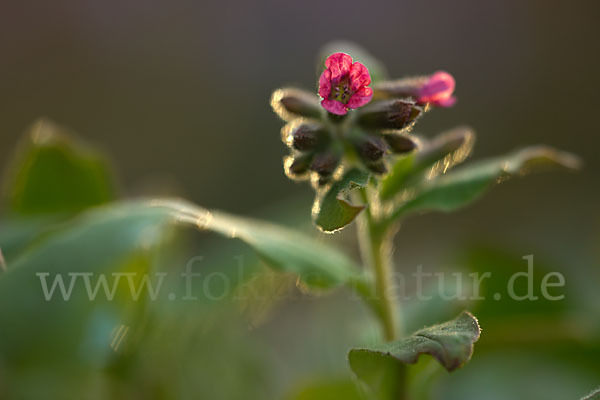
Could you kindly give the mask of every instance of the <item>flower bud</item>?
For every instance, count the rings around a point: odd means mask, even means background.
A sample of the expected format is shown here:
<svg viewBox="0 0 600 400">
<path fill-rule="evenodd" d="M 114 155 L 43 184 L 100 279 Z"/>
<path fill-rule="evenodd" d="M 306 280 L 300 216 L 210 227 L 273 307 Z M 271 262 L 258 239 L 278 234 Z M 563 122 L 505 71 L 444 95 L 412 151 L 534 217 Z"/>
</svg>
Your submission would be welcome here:
<svg viewBox="0 0 600 400">
<path fill-rule="evenodd" d="M 420 104 L 429 103 L 435 106 L 442 107 L 451 107 L 456 103 L 456 99 L 453 95 L 455 87 L 455 80 L 453 76 L 444 71 L 438 71 L 432 75 L 422 87 L 420 87 L 417 93 L 417 100 Z"/>
<path fill-rule="evenodd" d="M 423 76 L 411 78 L 407 78 L 394 81 L 381 82 L 374 86 L 374 96 L 376 99 L 387 98 L 410 97 L 415 99 L 419 105 L 428 103 L 434 106 L 441 107 L 450 107 L 455 104 L 456 99 L 453 95 L 455 87 L 455 80 L 452 75 L 444 71 L 438 71 L 429 76 Z"/>
<path fill-rule="evenodd" d="M 378 136 L 368 135 L 363 135 L 355 141 L 355 146 L 356 150 L 359 155 L 364 161 L 368 163 L 377 161 L 381 159 L 384 155 L 387 150 L 387 146 L 384 140 Z"/>
<path fill-rule="evenodd" d="M 294 159 L 294 160 L 290 165 L 290 172 L 296 175 L 300 175 L 306 172 L 310 166 L 310 163 L 312 159 L 312 154 L 298 154 Z"/>
<path fill-rule="evenodd" d="M 311 163 L 310 169 L 316 172 L 319 176 L 324 177 L 330 176 L 334 172 L 338 165 L 340 161 L 340 156 L 331 152 L 317 153 Z"/>
<path fill-rule="evenodd" d="M 410 152 L 417 148 L 417 145 L 416 141 L 406 135 L 395 133 L 387 133 L 382 135 L 385 140 L 391 149 L 393 153 L 400 154 Z"/>
<path fill-rule="evenodd" d="M 357 118 L 357 123 L 363 127 L 369 129 L 390 129 L 399 130 L 404 129 L 412 125 L 421 114 L 423 112 L 423 108 L 416 105 L 414 101 L 406 99 L 394 99 L 375 102 L 361 109 Z"/>
<path fill-rule="evenodd" d="M 317 182 L 316 180 L 316 185 L 319 187 L 323 186 L 327 184 L 331 181 L 331 175 L 327 176 L 319 176 Z"/>
<path fill-rule="evenodd" d="M 378 161 L 366 164 L 367 168 L 371 171 L 376 174 L 385 174 L 387 171 L 387 167 L 384 161 L 382 159 Z"/>
<path fill-rule="evenodd" d="M 286 174 L 292 177 L 297 177 L 304 174 L 309 170 L 313 156 L 312 154 L 296 154 L 295 156 L 286 158 L 284 165 L 286 169 Z"/>
<path fill-rule="evenodd" d="M 302 90 L 293 88 L 277 89 L 271 97 L 271 105 L 274 111 L 284 120 L 289 121 L 298 117 L 304 117 L 318 119 L 322 117 L 322 109 L 319 102 L 319 98 L 312 94 Z"/>
<path fill-rule="evenodd" d="M 291 129 L 286 139 L 287 143 L 297 150 L 302 151 L 310 151 L 315 149 L 327 140 L 328 134 L 324 127 L 318 123 L 305 122 Z"/>
</svg>

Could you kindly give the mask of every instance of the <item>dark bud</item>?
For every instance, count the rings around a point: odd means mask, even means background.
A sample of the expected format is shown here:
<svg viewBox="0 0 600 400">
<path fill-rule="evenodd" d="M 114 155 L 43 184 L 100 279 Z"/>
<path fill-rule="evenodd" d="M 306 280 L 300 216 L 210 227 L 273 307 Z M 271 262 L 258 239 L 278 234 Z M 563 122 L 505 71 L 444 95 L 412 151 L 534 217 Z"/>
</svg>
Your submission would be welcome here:
<svg viewBox="0 0 600 400">
<path fill-rule="evenodd" d="M 317 186 L 321 187 L 327 184 L 331 181 L 331 175 L 327 176 L 319 176 L 317 183 Z"/>
<path fill-rule="evenodd" d="M 340 156 L 329 152 L 317 154 L 312 161 L 310 169 L 318 173 L 322 177 L 327 177 L 331 175 L 335 170 L 340 160 Z"/>
<path fill-rule="evenodd" d="M 358 153 L 361 158 L 367 162 L 374 162 L 380 160 L 384 155 L 387 149 L 386 143 L 383 139 L 378 136 L 364 135 L 357 142 L 355 146 Z"/>
<path fill-rule="evenodd" d="M 290 134 L 289 140 L 292 147 L 300 151 L 310 151 L 316 149 L 319 144 L 325 141 L 327 137 L 327 133 L 321 125 L 317 123 L 305 123 L 300 125 L 291 131 Z"/>
<path fill-rule="evenodd" d="M 302 175 L 308 171 L 310 167 L 312 159 L 312 154 L 298 154 L 286 162 L 287 171 L 290 175 L 295 176 Z"/>
<path fill-rule="evenodd" d="M 367 129 L 390 129 L 399 130 L 407 128 L 413 124 L 423 111 L 422 107 L 416 105 L 414 101 L 407 99 L 393 99 L 374 102 L 360 109 L 357 120 L 358 124 Z"/>
<path fill-rule="evenodd" d="M 318 119 L 322 117 L 322 108 L 320 105 L 319 98 L 315 95 L 299 89 L 289 88 L 276 90 L 271 97 L 271 105 L 274 111 L 283 119 L 288 121 L 296 117 L 304 117 Z"/>
<path fill-rule="evenodd" d="M 411 138 L 407 136 L 402 134 L 392 133 L 384 134 L 383 133 L 383 137 L 391 149 L 393 153 L 400 154 L 410 152 L 417 148 L 417 143 Z"/>
<path fill-rule="evenodd" d="M 374 173 L 377 174 L 385 174 L 387 171 L 387 167 L 384 161 L 382 159 L 378 161 L 366 164 L 368 169 Z"/>
</svg>

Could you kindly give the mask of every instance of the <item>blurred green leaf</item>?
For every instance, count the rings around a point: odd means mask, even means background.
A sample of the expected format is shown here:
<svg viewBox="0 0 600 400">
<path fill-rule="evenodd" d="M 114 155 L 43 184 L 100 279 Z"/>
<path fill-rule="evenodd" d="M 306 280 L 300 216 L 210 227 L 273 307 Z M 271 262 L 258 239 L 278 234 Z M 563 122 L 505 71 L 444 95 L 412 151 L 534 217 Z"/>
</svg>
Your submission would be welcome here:
<svg viewBox="0 0 600 400">
<path fill-rule="evenodd" d="M 518 150 L 506 156 L 471 164 L 422 184 L 413 198 L 402 205 L 394 212 L 395 216 L 424 211 L 437 211 L 450 212 L 465 206 L 477 199 L 489 188 L 495 183 L 502 179 L 547 167 L 557 166 L 572 169 L 577 169 L 580 163 L 578 158 L 570 153 L 562 152 L 546 146 L 537 146 Z"/>
<path fill-rule="evenodd" d="M 97 211 L 85 214 L 68 224 L 16 260 L 0 278 L 0 352 L 5 362 L 23 363 L 29 360 L 59 362 L 75 361 L 79 364 L 102 364 L 112 352 L 113 330 L 121 324 L 129 324 L 134 321 L 138 306 L 128 290 L 128 280 L 124 279 L 119 282 L 113 301 L 107 299 L 101 288 L 95 300 L 89 300 L 82 275 L 73 279 L 68 273 L 89 273 L 94 275 L 89 278 L 92 288 L 96 286 L 101 274 L 105 274 L 110 288 L 113 282 L 113 273 L 136 273 L 133 283 L 139 288 L 139 278 L 150 270 L 152 250 L 165 241 L 169 231 L 166 226 L 173 220 L 164 210 L 148 207 L 137 207 L 134 203 L 112 207 L 102 208 Z M 48 291 L 52 287 L 55 277 L 60 274 L 68 291 L 71 282 L 75 282 L 70 297 L 66 300 L 56 285 L 52 298 L 46 299 L 41 280 L 46 279 Z M 138 305 L 143 304 L 146 292 L 142 292 Z M 45 279 L 37 274 L 48 274 Z"/>
<path fill-rule="evenodd" d="M 19 255 L 47 234 L 58 227 L 67 217 L 62 214 L 60 215 L 50 215 L 10 218 L 3 219 L 0 225 L 0 247 L 9 265 Z"/>
<path fill-rule="evenodd" d="M 314 289 L 327 289 L 346 284 L 357 284 L 362 287 L 364 276 L 359 268 L 349 257 L 329 246 L 296 231 L 262 221 L 239 217 L 216 211 L 211 211 L 182 202 L 170 201 L 155 201 L 150 203 L 171 212 L 176 219 L 192 224 L 199 228 L 216 232 L 226 237 L 239 239 L 250 245 L 262 259 L 275 269 L 296 274 L 304 284 Z"/>
<path fill-rule="evenodd" d="M 467 249 L 457 262 L 478 273 L 492 273 L 488 280 L 482 278 L 479 293 L 482 299 L 473 301 L 471 306 L 485 329 L 485 335 L 478 341 L 477 356 L 467 367 L 448 377 L 442 375 L 433 392 L 437 394 L 432 398 L 447 400 L 459 399 L 463 400 L 480 399 L 482 391 L 486 391 L 486 398 L 492 399 L 523 398 L 543 398 L 549 400 L 571 398 L 576 398 L 597 382 L 600 375 L 598 337 L 593 314 L 583 308 L 577 297 L 582 288 L 573 283 L 568 274 L 572 266 L 561 269 L 536 253 L 532 266 L 532 274 L 528 274 L 528 260 L 523 258 L 524 251 L 500 249 L 495 245 L 477 245 Z M 565 274 L 566 286 L 549 289 L 552 296 L 565 295 L 564 299 L 556 302 L 546 298 L 541 292 L 542 282 L 547 273 L 558 271 Z M 524 274 L 514 280 L 513 290 L 516 296 L 525 296 L 530 292 L 536 299 L 517 300 L 507 293 L 509 279 L 519 273 Z M 521 374 L 524 370 L 536 372 L 532 374 Z"/>
<path fill-rule="evenodd" d="M 421 144 L 417 150 L 409 155 L 397 159 L 393 165 L 390 172 L 381 182 L 380 195 L 383 200 L 391 199 L 419 179 L 428 179 L 442 172 L 465 160 L 471 152 L 475 138 L 473 131 L 466 127 L 459 127 L 440 134 L 430 141 L 421 140 Z"/>
<path fill-rule="evenodd" d="M 366 400 L 366 399 L 354 381 L 350 379 L 338 379 L 336 380 L 324 380 L 310 384 L 297 390 L 292 394 L 285 398 L 289 400 Z"/>
<path fill-rule="evenodd" d="M 590 318 L 594 313 L 586 306 L 587 298 L 583 292 L 588 289 L 574 283 L 576 273 L 570 266 L 560 266 L 535 252 L 535 257 L 522 251 L 509 251 L 490 245 L 478 245 L 467 249 L 457 262 L 480 274 L 479 299 L 472 302 L 472 307 L 479 320 L 486 328 L 486 334 L 479 343 L 479 351 L 510 346 L 519 347 L 530 351 L 537 347 L 544 349 L 551 347 L 556 350 L 569 343 L 586 344 L 585 351 L 591 354 L 589 346 L 598 345 L 600 337 L 596 318 Z M 546 288 L 544 282 L 557 282 L 557 274 L 562 275 L 564 285 Z M 592 273 L 586 276 L 593 281 L 596 276 Z M 580 363 L 585 358 L 579 357 Z M 548 275 L 553 278 L 547 281 Z M 568 353 L 574 353 L 574 348 Z"/>
<path fill-rule="evenodd" d="M 341 229 L 352 222 L 360 212 L 364 209 L 365 205 L 355 205 L 351 203 L 350 198 L 351 193 L 356 189 L 366 187 L 369 179 L 369 173 L 354 168 L 345 173 L 343 177 L 332 185 L 323 195 L 316 198 L 313 208 L 313 219 L 317 226 L 326 232 L 332 232 Z"/>
<path fill-rule="evenodd" d="M 388 79 L 388 74 L 386 69 L 383 64 L 362 47 L 356 43 L 345 41 L 333 41 L 323 46 L 319 52 L 317 67 L 317 76 L 320 76 L 325 68 L 325 61 L 327 57 L 334 53 L 341 52 L 345 53 L 351 56 L 355 62 L 360 62 L 367 67 L 371 76 L 372 84 L 383 80 Z"/>
<path fill-rule="evenodd" d="M 465 311 L 452 321 L 422 329 L 408 337 L 394 342 L 377 345 L 362 349 L 352 349 L 348 356 L 350 366 L 358 378 L 367 384 L 377 396 L 378 399 L 397 399 L 401 390 L 401 386 L 406 384 L 401 377 L 405 364 L 415 364 L 421 354 L 429 354 L 438 360 L 448 371 L 452 371 L 461 366 L 469 360 L 473 351 L 473 344 L 478 340 L 480 333 L 480 328 L 476 318 L 468 312 Z"/>
<path fill-rule="evenodd" d="M 67 291 L 72 281 L 68 273 L 94 273 L 90 280 L 93 288 L 101 274 L 109 275 L 120 272 L 137 273 L 134 279 L 139 279 L 150 270 L 152 252 L 165 240 L 175 223 L 190 224 L 197 228 L 214 231 L 230 238 L 237 238 L 249 244 L 268 264 L 277 269 L 297 274 L 304 283 L 312 288 L 324 289 L 345 284 L 362 284 L 362 272 L 349 258 L 327 246 L 296 232 L 270 224 L 210 211 L 181 202 L 156 200 L 124 203 L 104 207 L 82 215 L 15 260 L 6 273 L 0 276 L 0 350 L 5 360 L 18 360 L 38 357 L 42 354 L 63 354 L 63 359 L 98 353 L 100 358 L 106 356 L 112 339 L 110 334 L 115 325 L 123 322 L 125 307 L 137 308 L 125 280 L 120 281 L 117 298 L 123 301 L 90 301 L 80 276 L 80 285 L 74 285 L 70 300 L 64 300 L 57 285 L 52 299 L 46 300 L 39 273 L 47 273 L 48 288 L 52 287 L 56 275 L 61 274 Z M 92 347 L 82 354 L 79 347 L 86 343 Z M 36 320 L 36 330 L 30 328 L 30 320 Z"/>
<path fill-rule="evenodd" d="M 115 182 L 107 162 L 101 155 L 73 138 L 66 129 L 46 120 L 40 120 L 34 124 L 25 137 L 8 171 L 6 191 L 10 211 L 22 215 L 58 213 L 74 213 L 96 205 L 105 203 L 115 198 Z"/>
<path fill-rule="evenodd" d="M 560 294 L 565 296 L 565 300 L 557 301 L 550 300 L 541 294 L 542 281 L 547 274 L 561 270 L 555 266 L 550 264 L 539 255 L 531 260 L 531 276 L 528 271 L 530 261 L 517 251 L 504 250 L 492 245 L 474 245 L 467 248 L 459 258 L 458 262 L 473 271 L 481 274 L 486 272 L 490 274 L 490 279 L 482 279 L 479 286 L 480 296 L 486 298 L 474 302 L 475 311 L 481 321 L 485 322 L 486 326 L 494 319 L 514 318 L 529 319 L 533 322 L 537 318 L 565 315 L 569 313 L 569 306 L 573 306 L 572 302 L 576 297 L 572 287 L 567 286 L 556 288 L 556 292 L 550 291 L 552 295 Z M 512 277 L 519 273 L 524 274 L 513 281 L 512 289 L 517 296 L 525 296 L 530 290 L 529 285 L 531 285 L 531 295 L 536 297 L 535 301 L 520 301 L 512 298 L 506 293 L 508 283 Z M 502 295 L 494 299 L 495 294 Z"/>
<path fill-rule="evenodd" d="M 294 274 L 280 272 L 262 265 L 261 265 L 253 275 L 236 288 L 233 299 L 239 307 L 245 320 L 249 326 L 256 327 L 262 325 L 269 317 L 273 311 L 283 300 L 287 300 L 290 293 L 290 289 L 296 287 L 297 278 Z"/>
<path fill-rule="evenodd" d="M 464 368 L 451 375 L 443 374 L 439 376 L 439 380 L 434 383 L 432 400 L 473 400 L 538 399 L 551 400 L 580 399 L 582 395 L 598 384 L 599 372 L 597 358 L 593 360 L 593 365 L 584 365 L 576 360 L 568 360 L 548 354 L 552 349 L 547 346 L 540 351 L 533 351 L 529 349 L 517 349 L 506 347 L 490 353 L 478 353 L 477 357 L 469 364 L 468 368 Z"/>
<path fill-rule="evenodd" d="M 121 391 L 121 396 L 116 396 L 112 393 L 102 398 L 131 399 L 225 399 L 229 400 L 274 399 L 273 390 L 277 383 L 272 378 L 276 371 L 272 371 L 269 364 L 268 351 L 256 335 L 249 335 L 244 320 L 239 317 L 239 313 L 227 303 L 213 304 L 209 307 L 200 307 L 194 302 L 175 302 L 153 312 L 153 318 L 145 328 L 136 350 L 120 357 L 118 365 L 119 382 L 122 390 L 124 381 L 126 391 Z"/>
</svg>

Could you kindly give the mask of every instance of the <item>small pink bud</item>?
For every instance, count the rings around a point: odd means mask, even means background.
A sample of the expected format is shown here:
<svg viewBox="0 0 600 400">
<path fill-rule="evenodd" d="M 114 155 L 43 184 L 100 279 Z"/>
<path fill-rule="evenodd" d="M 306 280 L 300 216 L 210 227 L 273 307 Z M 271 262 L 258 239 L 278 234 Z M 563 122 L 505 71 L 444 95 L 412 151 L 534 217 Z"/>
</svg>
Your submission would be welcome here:
<svg viewBox="0 0 600 400">
<path fill-rule="evenodd" d="M 430 103 L 435 106 L 444 107 L 450 107 L 455 104 L 456 98 L 452 96 L 455 88 L 455 81 L 452 75 L 443 71 L 438 71 L 431 76 L 417 91 L 416 95 L 418 103 Z"/>
<path fill-rule="evenodd" d="M 338 115 L 345 115 L 349 109 L 356 109 L 368 103 L 371 99 L 373 95 L 373 90 L 367 86 L 371 83 L 371 78 L 368 70 L 364 65 L 359 62 L 354 62 L 350 56 L 344 53 L 334 53 L 327 58 L 325 64 L 326 68 L 320 77 L 319 82 L 319 94 L 323 99 L 321 104 L 328 112 Z"/>
</svg>

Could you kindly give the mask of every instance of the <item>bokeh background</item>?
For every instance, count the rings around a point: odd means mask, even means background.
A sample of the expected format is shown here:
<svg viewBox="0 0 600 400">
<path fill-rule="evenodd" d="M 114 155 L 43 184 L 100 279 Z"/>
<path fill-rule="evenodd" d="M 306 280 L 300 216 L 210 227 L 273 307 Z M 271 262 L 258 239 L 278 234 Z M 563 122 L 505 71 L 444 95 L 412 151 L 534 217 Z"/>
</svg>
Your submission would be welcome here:
<svg viewBox="0 0 600 400">
<path fill-rule="evenodd" d="M 414 243 L 447 241 L 445 228 L 452 228 L 452 240 L 469 233 L 502 235 L 516 240 L 552 242 L 550 248 L 573 257 L 598 229 L 600 222 L 594 209 L 599 201 L 596 120 L 598 77 L 598 4 L 591 0 L 548 5 L 545 1 L 455 2 L 316 2 L 137 2 L 62 1 L 58 2 L 3 2 L 0 18 L 0 108 L 1 112 L 0 159 L 7 159 L 20 134 L 39 116 L 49 117 L 104 149 L 118 165 L 123 191 L 132 192 L 154 182 L 165 183 L 200 204 L 246 214 L 286 197 L 307 196 L 308 188 L 289 181 L 284 175 L 280 163 L 285 151 L 279 139 L 280 124 L 267 103 L 272 90 L 288 83 L 314 88 L 316 51 L 327 41 L 344 38 L 361 44 L 386 63 L 392 76 L 428 73 L 441 68 L 452 72 L 457 80 L 458 105 L 454 109 L 438 111 L 419 123 L 418 131 L 429 135 L 459 124 L 470 124 L 478 134 L 476 156 L 496 155 L 521 145 L 546 143 L 581 155 L 587 164 L 580 175 L 550 175 L 513 184 L 455 218 L 437 217 L 409 226 Z"/>
<path fill-rule="evenodd" d="M 407 221 L 398 237 L 396 256 L 400 268 L 436 269 L 463 262 L 460 254 L 474 246 L 497 249 L 518 256 L 533 254 L 565 274 L 569 295 L 590 306 L 590 320 L 599 317 L 598 296 L 600 175 L 598 117 L 600 5 L 594 1 L 549 2 L 540 0 L 474 1 L 257 1 L 118 1 L 76 0 L 44 2 L 3 2 L 0 6 L 0 160 L 7 161 L 20 136 L 35 119 L 44 116 L 69 127 L 110 155 L 118 172 L 121 192 L 127 196 L 168 193 L 180 195 L 204 206 L 242 214 L 288 220 L 309 217 L 312 193 L 308 185 L 291 182 L 283 174 L 282 159 L 286 152 L 279 136 L 280 122 L 267 104 L 272 90 L 287 84 L 316 88 L 315 59 L 320 46 L 334 38 L 358 42 L 386 64 L 392 77 L 448 70 L 456 77 L 458 103 L 454 108 L 431 113 L 419 122 L 416 131 L 429 136 L 462 123 L 472 126 L 478 134 L 474 158 L 501 154 L 523 145 L 545 143 L 580 155 L 586 164 L 582 172 L 547 174 L 507 183 L 475 205 L 452 215 L 429 215 Z M 335 297 L 322 305 L 295 303 L 279 308 L 265 329 L 273 336 L 302 337 L 298 330 L 337 301 Z M 301 350 L 311 343 L 290 339 L 295 351 L 282 352 L 280 363 L 297 363 L 301 372 L 288 373 L 285 384 L 310 376 L 311 364 Z M 592 387 L 581 387 L 582 395 Z"/>
</svg>

